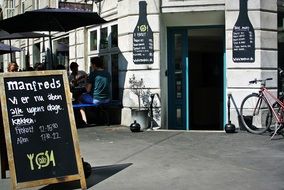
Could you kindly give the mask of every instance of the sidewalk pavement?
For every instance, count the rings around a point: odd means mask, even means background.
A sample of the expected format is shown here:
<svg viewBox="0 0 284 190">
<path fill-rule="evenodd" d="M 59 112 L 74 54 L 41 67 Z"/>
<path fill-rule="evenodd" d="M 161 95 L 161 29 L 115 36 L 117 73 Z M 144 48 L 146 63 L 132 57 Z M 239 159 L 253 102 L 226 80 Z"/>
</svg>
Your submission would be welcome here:
<svg viewBox="0 0 284 190">
<path fill-rule="evenodd" d="M 136 133 L 132 133 L 127 127 L 119 126 L 97 126 L 78 129 L 81 153 L 85 161 L 89 162 L 92 166 L 93 171 L 91 176 L 87 179 L 88 189 L 95 190 L 197 190 L 284 190 L 284 140 L 282 137 L 271 141 L 268 135 L 255 135 L 245 132 L 230 134 L 223 132 L 197 132 L 175 131 L 149 131 Z M 70 183 L 49 185 L 44 187 L 30 188 L 46 190 L 53 189 L 60 190 L 79 189 L 78 183 Z M 10 189 L 10 179 L 0 179 L 0 190 Z"/>
</svg>

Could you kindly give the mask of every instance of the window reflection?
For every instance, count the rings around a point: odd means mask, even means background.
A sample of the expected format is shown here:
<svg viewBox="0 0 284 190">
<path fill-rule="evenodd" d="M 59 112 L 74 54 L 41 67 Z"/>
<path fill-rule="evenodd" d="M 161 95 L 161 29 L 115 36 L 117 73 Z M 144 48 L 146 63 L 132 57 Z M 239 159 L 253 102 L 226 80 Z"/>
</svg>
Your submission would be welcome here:
<svg viewBox="0 0 284 190">
<path fill-rule="evenodd" d="M 182 126 L 182 109 L 181 108 L 177 108 L 176 110 L 176 114 L 177 124 L 178 126 Z"/>
<path fill-rule="evenodd" d="M 97 50 L 97 30 L 90 32 L 90 50 L 92 51 Z"/>
<path fill-rule="evenodd" d="M 118 30 L 117 32 L 118 28 L 117 25 L 113 25 L 112 27 L 111 25 L 111 47 L 113 48 L 114 47 L 118 47 Z"/>
<path fill-rule="evenodd" d="M 100 49 L 106 49 L 108 46 L 108 37 L 107 28 L 102 28 L 100 31 Z"/>
<path fill-rule="evenodd" d="M 175 37 L 175 50 L 174 54 L 175 56 L 174 60 L 175 68 L 175 85 L 176 99 L 182 99 L 182 82 L 183 78 L 182 71 L 182 36 L 181 34 L 176 34 Z"/>
<path fill-rule="evenodd" d="M 111 63 L 112 71 L 111 69 L 112 79 L 112 99 L 117 100 L 119 99 L 119 77 L 118 72 L 119 74 L 118 63 L 118 54 L 115 54 L 111 55 Z"/>
</svg>

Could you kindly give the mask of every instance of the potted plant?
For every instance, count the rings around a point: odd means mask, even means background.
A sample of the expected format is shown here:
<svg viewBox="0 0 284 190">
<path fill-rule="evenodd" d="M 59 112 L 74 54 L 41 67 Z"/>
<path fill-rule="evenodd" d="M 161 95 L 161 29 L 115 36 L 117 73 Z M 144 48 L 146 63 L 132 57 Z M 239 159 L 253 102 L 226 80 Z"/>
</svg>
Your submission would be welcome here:
<svg viewBox="0 0 284 190">
<path fill-rule="evenodd" d="M 134 108 L 131 109 L 132 119 L 138 123 L 140 124 L 142 130 L 148 128 L 149 120 L 149 115 L 148 117 L 149 110 L 149 106 L 147 105 L 149 102 L 149 97 L 150 93 L 149 89 L 145 89 L 145 87 L 143 79 L 136 79 L 135 75 L 133 74 L 129 79 L 130 90 L 137 96 L 138 104 L 138 109 Z M 142 105 L 141 103 L 142 100 Z"/>
</svg>

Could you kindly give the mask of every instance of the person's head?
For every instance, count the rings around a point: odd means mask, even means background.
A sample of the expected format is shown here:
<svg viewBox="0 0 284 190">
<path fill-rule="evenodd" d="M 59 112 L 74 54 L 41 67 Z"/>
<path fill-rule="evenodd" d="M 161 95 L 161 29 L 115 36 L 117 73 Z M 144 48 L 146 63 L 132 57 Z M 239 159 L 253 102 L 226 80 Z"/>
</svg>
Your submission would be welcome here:
<svg viewBox="0 0 284 190">
<path fill-rule="evenodd" d="M 91 60 L 91 65 L 94 69 L 98 69 L 98 68 L 102 69 L 103 67 L 103 58 L 101 57 L 92 57 Z"/>
<path fill-rule="evenodd" d="M 45 70 L 44 64 L 42 63 L 38 63 L 40 62 L 36 63 L 34 67 L 35 71 L 38 71 Z"/>
<path fill-rule="evenodd" d="M 79 65 L 75 62 L 71 62 L 70 66 L 70 70 L 73 72 L 79 71 L 78 70 Z"/>
<path fill-rule="evenodd" d="M 11 62 L 8 64 L 7 71 L 10 72 L 17 72 L 18 70 L 18 66 L 16 62 Z"/>
</svg>

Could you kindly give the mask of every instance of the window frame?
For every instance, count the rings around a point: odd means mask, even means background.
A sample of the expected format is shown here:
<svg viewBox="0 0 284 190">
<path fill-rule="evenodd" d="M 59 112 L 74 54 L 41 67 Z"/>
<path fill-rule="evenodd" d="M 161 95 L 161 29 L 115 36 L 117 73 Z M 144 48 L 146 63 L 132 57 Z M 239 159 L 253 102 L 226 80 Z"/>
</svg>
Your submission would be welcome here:
<svg viewBox="0 0 284 190">
<path fill-rule="evenodd" d="M 40 0 L 33 0 L 33 4 L 34 10 L 35 10 L 40 8 Z"/>
<path fill-rule="evenodd" d="M 90 62 L 90 58 L 99 56 L 104 57 L 104 61 L 105 67 L 110 74 L 112 79 L 110 86 L 111 99 L 121 99 L 121 94 L 119 88 L 119 82 L 120 81 L 116 81 L 117 88 L 118 88 L 116 92 L 113 92 L 114 89 L 113 84 L 113 60 L 114 56 L 117 56 L 117 60 L 116 64 L 117 71 L 116 75 L 119 76 L 119 66 L 118 61 L 119 63 L 119 58 L 118 37 L 118 22 L 116 21 L 114 22 L 113 22 L 90 28 L 88 31 L 88 61 L 89 59 L 88 64 L 89 72 L 91 72 L 91 67 Z M 100 50 L 101 34 L 101 29 L 105 29 L 103 28 L 107 28 L 107 37 L 108 43 L 107 48 L 101 49 Z M 112 47 L 112 27 L 116 25 L 117 27 L 117 47 Z M 96 31 L 97 39 L 96 50 L 91 50 L 91 33 L 93 32 Z M 118 79 L 116 80 L 119 80 L 119 77 L 117 77 Z"/>
<path fill-rule="evenodd" d="M 20 3 L 20 11 L 21 13 L 25 13 L 25 1 L 27 0 L 21 0 Z"/>
<path fill-rule="evenodd" d="M 89 28 L 88 35 L 88 52 L 91 54 L 102 53 L 109 52 L 113 52 L 118 51 L 118 43 L 117 43 L 117 47 L 112 47 L 112 35 L 111 37 L 112 31 L 112 26 L 116 25 L 118 26 L 117 22 L 111 22 L 113 23 L 104 24 L 100 26 L 94 27 L 90 29 Z M 107 28 L 107 39 L 108 43 L 107 48 L 101 49 L 100 47 L 102 46 L 100 45 L 101 39 L 101 30 L 105 28 Z M 93 32 L 96 31 L 97 33 L 97 42 L 96 46 L 97 46 L 95 50 L 91 50 L 91 41 L 90 36 L 91 38 L 91 32 Z M 117 36 L 117 40 L 118 42 L 118 34 Z"/>
</svg>

